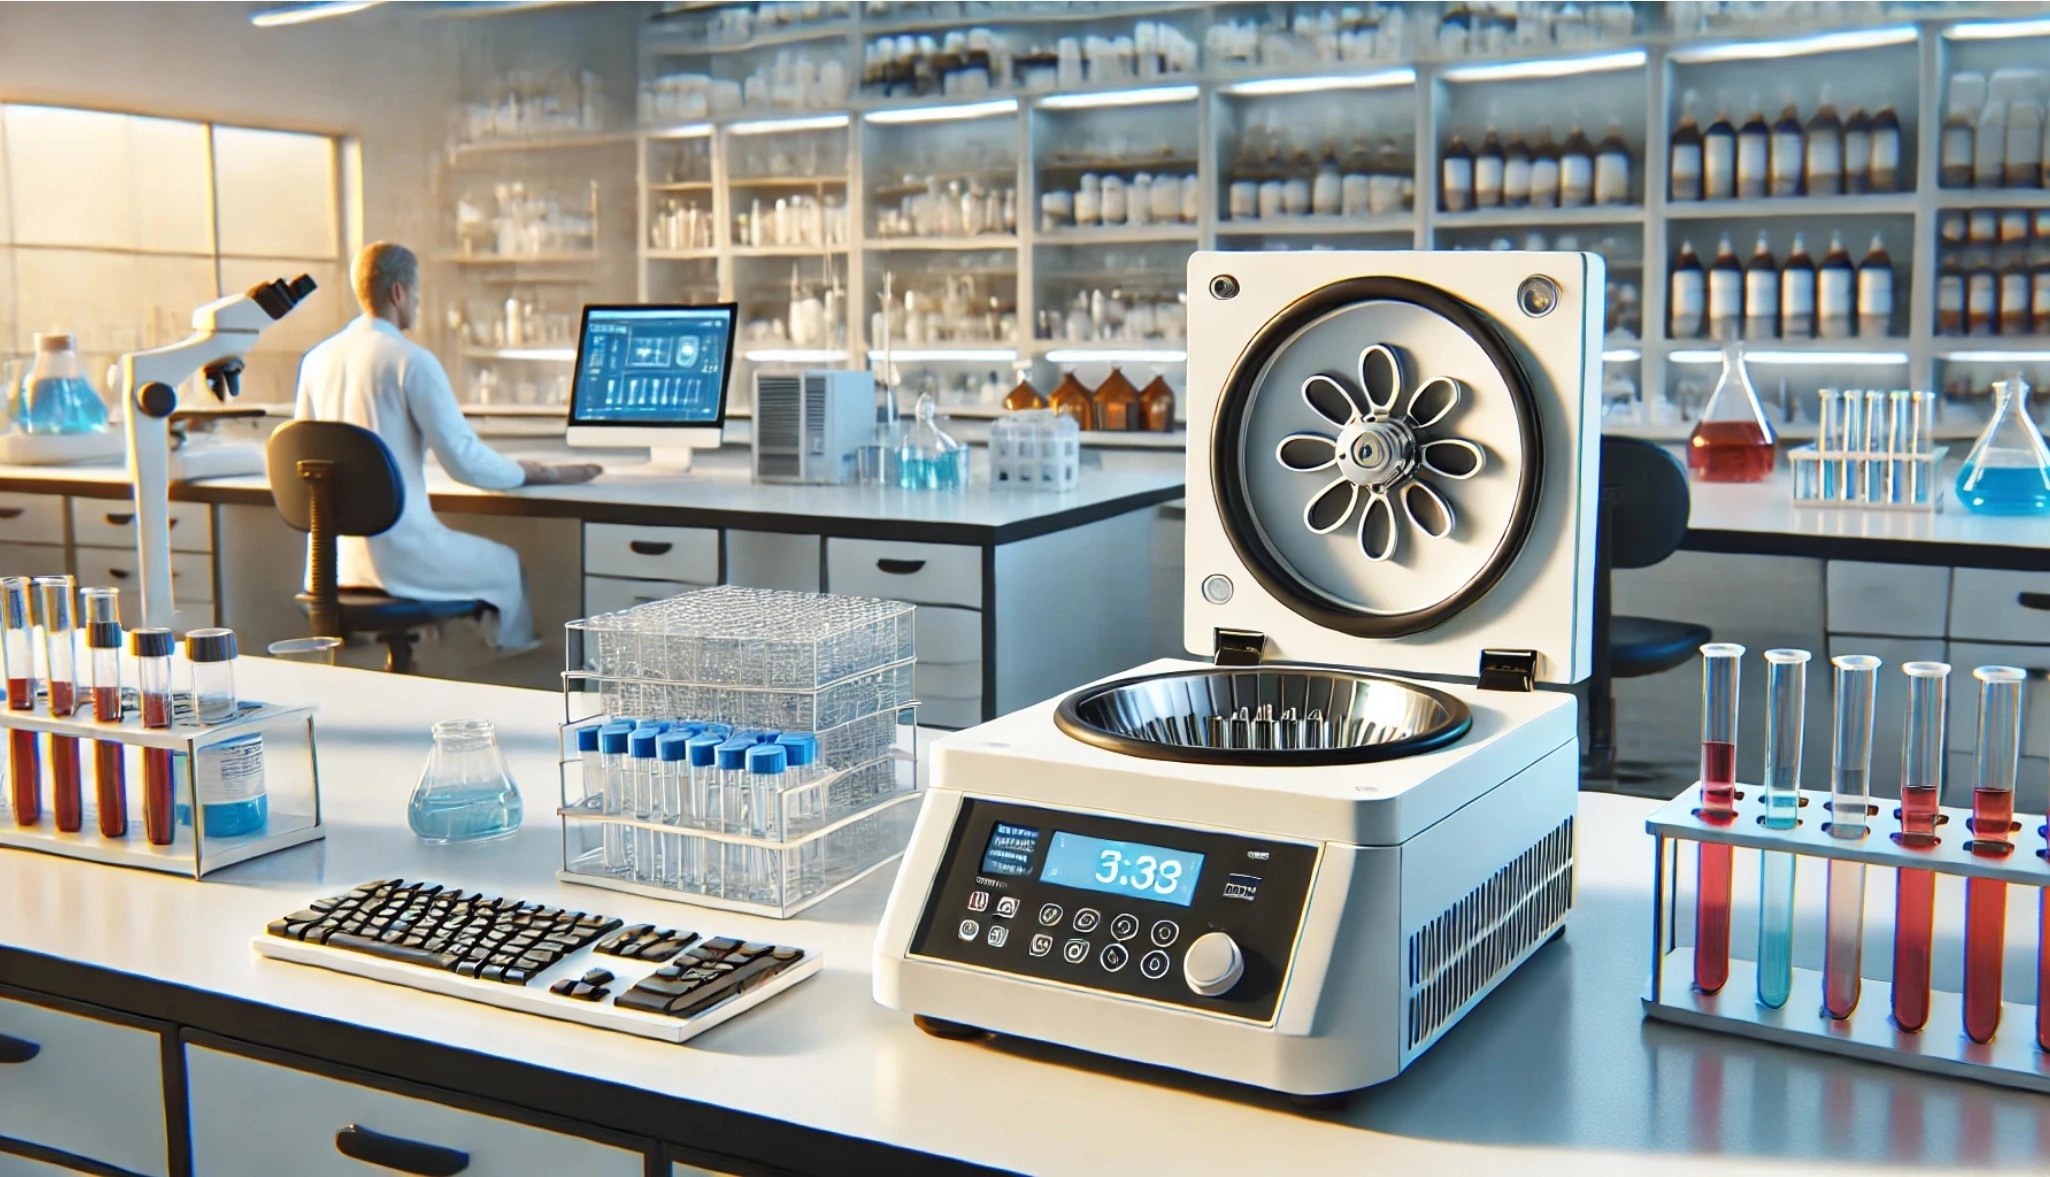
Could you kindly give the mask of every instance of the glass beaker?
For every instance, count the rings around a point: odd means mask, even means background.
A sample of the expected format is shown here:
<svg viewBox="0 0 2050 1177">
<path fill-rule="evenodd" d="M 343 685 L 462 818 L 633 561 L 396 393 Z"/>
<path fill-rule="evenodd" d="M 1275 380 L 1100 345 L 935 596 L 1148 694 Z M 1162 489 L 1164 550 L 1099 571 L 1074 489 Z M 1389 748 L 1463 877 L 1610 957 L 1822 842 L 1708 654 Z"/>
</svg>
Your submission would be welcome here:
<svg viewBox="0 0 2050 1177">
<path fill-rule="evenodd" d="M 488 720 L 464 719 L 438 722 L 432 728 L 434 746 L 409 802 L 408 823 L 419 838 L 437 844 L 485 841 L 510 835 L 519 828 L 524 813 L 521 798 L 498 744 L 494 724 Z"/>
<path fill-rule="evenodd" d="M 343 639 L 330 636 L 315 636 L 278 640 L 269 644 L 266 651 L 271 658 L 314 665 L 334 665 L 336 650 L 343 645 Z"/>
<path fill-rule="evenodd" d="M 1955 487 L 1960 502 L 1971 512 L 1996 515 L 2037 515 L 2050 513 L 2050 450 L 2025 410 L 2030 387 L 2018 373 L 2005 381 L 1995 381 L 1996 407 L 1994 416 L 1972 447 L 1958 475 Z"/>
<path fill-rule="evenodd" d="M 108 428 L 108 415 L 105 403 L 84 377 L 72 335 L 36 334 L 37 356 L 24 392 L 19 424 L 28 434 L 71 434 L 101 432 Z"/>
<path fill-rule="evenodd" d="M 1713 482 L 1756 482 L 1771 477 L 1776 461 L 1776 435 L 1765 414 L 1744 365 L 1742 343 L 1727 340 L 1722 349 L 1722 373 L 1688 441 L 1688 468 L 1696 480 Z"/>
</svg>

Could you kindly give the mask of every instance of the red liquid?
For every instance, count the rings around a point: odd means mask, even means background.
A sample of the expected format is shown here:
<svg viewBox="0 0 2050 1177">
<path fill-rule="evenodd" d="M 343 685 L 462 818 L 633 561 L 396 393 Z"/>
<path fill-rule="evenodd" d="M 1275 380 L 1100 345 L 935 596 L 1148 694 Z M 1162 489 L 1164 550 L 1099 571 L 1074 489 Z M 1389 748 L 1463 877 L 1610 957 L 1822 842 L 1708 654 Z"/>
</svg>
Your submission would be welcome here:
<svg viewBox="0 0 2050 1177">
<path fill-rule="evenodd" d="M 143 751 L 143 815 L 147 840 L 154 845 L 172 844 L 174 831 L 174 811 L 172 753 L 167 750 L 150 748 Z M 166 694 L 145 692 L 141 697 L 143 724 L 150 728 L 166 728 L 170 726 L 170 697 Z"/>
<path fill-rule="evenodd" d="M 1977 1043 L 1989 1042 L 1999 1025 L 2003 966 L 2006 883 L 1973 877 L 1967 881 L 1967 921 L 1965 946 L 1964 1017 L 1966 1034 Z M 2009 790 L 1974 790 L 1974 842 L 2008 842 L 2013 810 L 2013 794 Z"/>
<path fill-rule="evenodd" d="M 82 828 L 82 805 L 79 742 L 76 738 L 53 736 L 50 740 L 53 807 L 57 829 L 61 832 L 74 833 Z"/>
<path fill-rule="evenodd" d="M 11 804 L 19 827 L 31 827 L 39 824 L 41 814 L 40 801 L 40 761 L 37 736 L 34 732 L 17 730 L 10 732 L 10 751 L 9 774 Z"/>
<path fill-rule="evenodd" d="M 1697 425 L 1688 441 L 1687 463 L 1690 473 L 1696 480 L 1714 482 L 1756 482 L 1770 478 L 1776 464 L 1776 449 L 1772 437 L 1761 425 L 1750 421 L 1704 421 Z"/>
<path fill-rule="evenodd" d="M 1933 931 L 1934 874 L 1928 871 L 1903 869 L 1897 872 L 1897 901 L 1892 979 L 1892 1008 L 1896 1027 L 1907 1032 L 1917 1032 L 1926 1024 L 1929 1004 L 1930 961 Z M 1937 842 L 1934 829 L 1938 808 L 1938 791 L 1933 788 L 1902 788 L 1900 845 L 1912 849 L 1933 847 Z"/>
<path fill-rule="evenodd" d="M 1703 993 L 1716 994 L 1728 979 L 1733 848 L 1725 844 L 1703 843 L 1699 848 L 1697 903 L 1695 922 L 1695 987 Z M 1734 817 L 1734 743 L 1703 741 L 1701 765 L 1702 796 L 1701 815 L 1706 822 L 1726 823 Z"/>
<path fill-rule="evenodd" d="M 99 831 L 106 838 L 126 837 L 128 830 L 124 748 L 120 743 L 113 741 L 95 741 L 95 781 Z M 101 722 L 118 722 L 121 716 L 118 687 L 95 687 L 92 693 L 94 718 Z"/>
<path fill-rule="evenodd" d="M 32 708 L 33 693 L 31 680 L 25 677 L 9 677 L 7 686 L 8 707 L 13 710 L 28 710 Z"/>
</svg>

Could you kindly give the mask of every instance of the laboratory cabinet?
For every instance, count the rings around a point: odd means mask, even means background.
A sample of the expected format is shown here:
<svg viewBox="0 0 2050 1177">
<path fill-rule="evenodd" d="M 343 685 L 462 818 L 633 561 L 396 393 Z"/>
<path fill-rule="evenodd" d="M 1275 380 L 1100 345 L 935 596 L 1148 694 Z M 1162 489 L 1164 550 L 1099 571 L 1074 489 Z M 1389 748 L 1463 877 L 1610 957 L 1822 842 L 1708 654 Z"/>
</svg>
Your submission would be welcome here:
<svg viewBox="0 0 2050 1177">
<path fill-rule="evenodd" d="M 171 1174 L 163 1061 L 166 1029 L 131 1017 L 0 989 L 0 1137 L 151 1177 Z M 9 1173 L 14 1159 L 0 1152 L 0 1173 Z"/>
</svg>

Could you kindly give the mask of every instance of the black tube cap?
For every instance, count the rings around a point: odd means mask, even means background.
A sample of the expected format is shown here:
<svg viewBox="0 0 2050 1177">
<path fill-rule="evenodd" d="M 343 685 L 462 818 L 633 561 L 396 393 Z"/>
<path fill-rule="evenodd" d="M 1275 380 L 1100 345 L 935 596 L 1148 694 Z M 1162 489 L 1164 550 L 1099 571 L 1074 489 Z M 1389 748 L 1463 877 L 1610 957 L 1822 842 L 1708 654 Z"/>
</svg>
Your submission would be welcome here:
<svg viewBox="0 0 2050 1177">
<path fill-rule="evenodd" d="M 174 651 L 174 640 L 171 630 L 163 628 L 139 628 L 129 632 L 131 654 L 137 657 L 169 657 Z"/>
<path fill-rule="evenodd" d="M 225 628 L 205 628 L 190 631 L 186 638 L 186 654 L 188 661 L 195 663 L 213 663 L 231 661 L 237 657 L 237 651 L 234 630 Z"/>
<path fill-rule="evenodd" d="M 98 621 L 87 624 L 87 647 L 94 649 L 104 649 L 119 650 L 122 646 L 123 631 L 120 623 L 111 621 Z"/>
</svg>

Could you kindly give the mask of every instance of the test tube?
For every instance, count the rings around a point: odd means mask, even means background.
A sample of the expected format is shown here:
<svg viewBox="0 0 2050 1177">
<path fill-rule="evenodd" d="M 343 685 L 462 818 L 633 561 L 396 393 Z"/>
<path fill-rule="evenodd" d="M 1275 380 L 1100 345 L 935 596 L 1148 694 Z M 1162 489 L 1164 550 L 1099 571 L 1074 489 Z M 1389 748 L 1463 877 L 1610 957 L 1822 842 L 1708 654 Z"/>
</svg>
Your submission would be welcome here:
<svg viewBox="0 0 2050 1177">
<path fill-rule="evenodd" d="M 151 729 L 169 729 L 172 725 L 171 657 L 174 645 L 172 631 L 161 628 L 139 628 L 129 633 L 130 650 L 137 660 L 138 689 L 143 727 Z M 143 814 L 146 839 L 153 845 L 170 845 L 173 839 L 175 822 L 172 751 L 147 747 L 143 752 Z"/>
<path fill-rule="evenodd" d="M 2013 793 L 2018 771 L 2025 671 L 2014 667 L 1988 666 L 1976 668 L 1973 675 L 1980 683 L 1977 774 L 1973 796 L 1972 839 L 1967 847 L 1976 855 L 2001 858 L 2012 852 Z M 1988 1043 L 1998 1029 L 2001 1009 L 2006 884 L 1996 879 L 1967 878 L 1964 993 L 1964 1025 L 1967 1036 L 1977 1043 Z"/>
<path fill-rule="evenodd" d="M 660 792 L 658 797 L 657 814 L 659 820 L 673 824 L 683 817 L 683 797 L 688 771 L 688 745 L 694 734 L 672 729 L 657 739 L 657 755 L 660 771 Z M 672 833 L 659 834 L 658 856 L 660 885 L 673 888 L 681 885 L 683 871 L 682 836 Z"/>
<path fill-rule="evenodd" d="M 1801 761 L 1805 716 L 1805 681 L 1810 652 L 1797 649 L 1770 649 L 1764 655 L 1768 665 L 1768 703 L 1763 792 L 1766 827 L 1791 831 L 1798 825 Z M 1796 857 L 1790 853 L 1766 851 L 1761 854 L 1757 1000 L 1769 1008 L 1781 1008 L 1791 995 L 1793 917 Z"/>
<path fill-rule="evenodd" d="M 601 791 L 604 813 L 615 818 L 623 812 L 628 786 L 627 754 L 633 726 L 631 721 L 614 721 L 601 728 L 599 736 Z M 605 868 L 612 873 L 624 872 L 629 865 L 624 827 L 614 822 L 605 822 L 603 828 L 602 852 Z"/>
<path fill-rule="evenodd" d="M 1740 663 L 1745 648 L 1728 642 L 1702 645 L 1703 675 L 1700 818 L 1713 825 L 1728 825 L 1734 821 L 1734 765 L 1737 729 L 1737 699 Z M 1695 946 L 1695 986 L 1705 994 L 1717 993 L 1727 981 L 1729 965 L 1732 846 L 1704 841 L 1699 848 Z"/>
<path fill-rule="evenodd" d="M 1828 830 L 1832 837 L 1851 841 L 1865 837 L 1869 822 L 1869 773 L 1874 699 L 1880 659 L 1867 655 L 1844 655 L 1832 659 L 1835 670 L 1835 726 L 1832 750 L 1831 815 Z M 1825 932 L 1824 1006 L 1831 1018 L 1848 1018 L 1856 1006 L 1861 990 L 1862 920 L 1865 882 L 1865 864 L 1833 859 L 1828 863 Z"/>
<path fill-rule="evenodd" d="M 75 580 L 68 575 L 35 577 L 34 584 L 44 630 L 48 709 L 52 717 L 71 718 L 78 711 L 76 596 Z M 53 734 L 49 741 L 52 806 L 58 831 L 74 834 L 82 828 L 81 769 L 78 738 Z"/>
<path fill-rule="evenodd" d="M 81 606 L 81 624 L 87 626 L 97 622 L 120 622 L 119 603 L 119 589 L 114 587 L 83 587 L 78 590 Z"/>
<path fill-rule="evenodd" d="M 35 663 L 33 641 L 32 581 L 26 577 L 0 577 L 0 620 L 4 620 L 4 656 L 9 710 L 33 710 L 35 694 Z M 39 740 L 33 731 L 15 729 L 9 732 L 9 765 L 10 799 L 17 826 L 32 827 L 41 821 Z"/>
<path fill-rule="evenodd" d="M 659 766 L 656 756 L 657 741 L 662 733 L 654 727 L 636 729 L 629 738 L 629 748 L 631 787 L 626 801 L 629 817 L 645 820 L 651 816 Z M 654 831 L 642 827 L 631 827 L 631 869 L 634 882 L 654 883 Z"/>
<path fill-rule="evenodd" d="M 818 748 L 816 735 L 810 733 L 784 733 L 777 741 L 785 747 L 789 766 L 789 780 L 785 787 L 785 830 L 780 836 L 787 838 L 791 836 L 790 826 L 794 825 L 798 832 L 808 831 L 819 824 L 824 815 L 823 766 L 817 760 Z M 803 842 L 798 851 L 800 884 L 808 893 L 823 885 L 823 840 L 815 838 Z M 794 803 L 794 819 L 790 810 Z"/>
<path fill-rule="evenodd" d="M 93 718 L 99 723 L 119 723 L 123 714 L 120 696 L 120 652 L 124 635 L 119 620 L 96 620 L 87 623 L 87 646 L 90 651 Z M 95 740 L 95 790 L 98 827 L 104 838 L 126 837 L 128 830 L 124 746 L 118 740 Z"/>
<path fill-rule="evenodd" d="M 1865 450 L 1873 456 L 1865 463 L 1865 476 L 1860 497 L 1863 502 L 1884 502 L 1886 494 L 1886 476 L 1890 463 L 1886 455 L 1889 450 L 1887 416 L 1888 397 L 1886 392 L 1879 390 L 1868 390 L 1864 392 Z"/>
<path fill-rule="evenodd" d="M 716 807 L 721 797 L 717 784 L 717 750 L 723 742 L 723 736 L 706 731 L 687 740 L 688 785 L 685 814 L 688 823 L 700 829 L 716 829 L 720 827 L 720 816 Z M 689 840 L 684 866 L 684 887 L 708 894 L 716 893 L 719 883 L 716 874 L 718 864 L 707 852 L 709 841 L 701 836 Z"/>
<path fill-rule="evenodd" d="M 774 830 L 779 825 L 787 767 L 787 749 L 778 742 L 759 743 L 748 750 L 747 758 L 750 783 L 751 821 L 748 833 L 757 838 L 781 838 Z M 750 848 L 751 866 L 749 884 L 752 898 L 769 903 L 783 903 L 790 897 L 784 894 L 784 872 L 771 865 L 778 862 L 781 852 L 760 848 Z"/>
<path fill-rule="evenodd" d="M 747 750 L 757 745 L 751 738 L 736 735 L 719 744 L 716 751 L 718 805 L 721 830 L 728 833 L 745 833 L 748 825 L 746 806 L 748 787 L 746 760 Z M 718 894 L 731 898 L 744 898 L 748 889 L 746 847 L 721 842 L 720 887 Z"/>
<path fill-rule="evenodd" d="M 1903 746 L 1899 844 L 1906 850 L 1925 850 L 1937 845 L 1936 827 L 1943 767 L 1949 665 L 1941 662 L 1909 662 L 1901 667 L 1908 678 L 1907 722 Z M 1929 1008 L 1935 872 L 1903 867 L 1896 872 L 1897 887 L 1892 984 L 1892 1006 L 1895 1025 L 1904 1032 L 1917 1032 L 1926 1024 Z"/>
<path fill-rule="evenodd" d="M 1845 448 L 1844 439 L 1843 398 L 1837 389 L 1822 389 L 1819 393 L 1820 406 L 1817 448 L 1825 457 L 1817 463 L 1820 468 L 1820 498 L 1832 499 L 1840 496 L 1843 477 L 1843 463 L 1841 459 L 1828 457 L 1830 453 L 1840 453 Z"/>
<path fill-rule="evenodd" d="M 186 639 L 186 649 L 197 717 L 200 723 L 210 726 L 232 721 L 240 708 L 232 672 L 237 652 L 234 630 L 225 628 L 203 628 L 190 631 Z"/>
<path fill-rule="evenodd" d="M 603 776 L 599 759 L 599 736 L 603 723 L 591 723 L 576 729 L 575 740 L 583 782 L 582 799 L 585 807 L 595 798 L 602 809 L 603 799 Z"/>
</svg>

